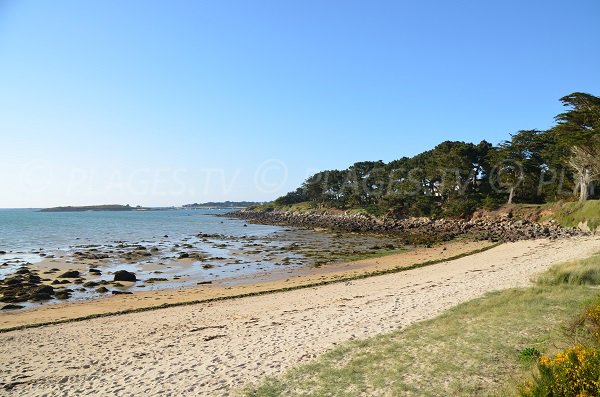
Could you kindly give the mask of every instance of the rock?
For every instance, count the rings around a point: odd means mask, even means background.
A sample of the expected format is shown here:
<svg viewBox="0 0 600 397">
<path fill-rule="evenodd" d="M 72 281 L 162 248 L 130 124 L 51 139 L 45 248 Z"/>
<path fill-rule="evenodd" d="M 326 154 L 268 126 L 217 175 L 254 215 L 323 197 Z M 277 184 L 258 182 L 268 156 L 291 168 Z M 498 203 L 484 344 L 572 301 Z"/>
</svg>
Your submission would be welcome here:
<svg viewBox="0 0 600 397">
<path fill-rule="evenodd" d="M 7 304 L 9 305 L 5 305 L 0 309 L 3 310 L 16 310 L 24 308 L 25 306 L 18 305 L 14 304 Z"/>
<path fill-rule="evenodd" d="M 44 285 L 36 288 L 32 291 L 35 294 L 46 294 L 53 295 L 54 293 L 55 292 L 53 287 L 48 285 Z"/>
<path fill-rule="evenodd" d="M 392 213 L 379 217 L 361 214 L 350 215 L 343 213 L 321 211 L 305 212 L 296 212 L 281 210 L 264 211 L 247 209 L 228 213 L 224 216 L 252 221 L 257 223 L 303 227 L 317 229 L 327 229 L 335 231 L 357 232 L 396 233 L 406 236 L 405 243 L 415 245 L 424 245 L 447 241 L 462 235 L 479 240 L 491 240 L 500 242 L 542 238 L 562 238 L 571 236 L 591 234 L 588 230 L 579 230 L 563 228 L 555 224 L 546 224 L 542 225 L 528 220 L 520 220 L 508 217 L 485 218 L 476 216 L 469 220 L 447 218 L 443 219 L 433 220 L 426 218 L 404 218 Z M 584 229 L 586 225 L 579 225 Z"/>
<path fill-rule="evenodd" d="M 60 278 L 78 278 L 80 277 L 80 273 L 79 271 L 71 270 L 72 271 L 68 271 L 57 277 Z"/>
<path fill-rule="evenodd" d="M 71 296 L 69 292 L 65 290 L 61 291 L 59 291 L 55 293 L 55 297 L 58 299 L 69 299 Z"/>
<path fill-rule="evenodd" d="M 37 293 L 33 295 L 32 295 L 30 299 L 33 301 L 38 301 L 49 300 L 53 299 L 53 296 L 49 294 L 43 293 Z"/>
<path fill-rule="evenodd" d="M 157 282 L 168 281 L 168 279 L 166 278 L 150 278 L 146 280 L 146 283 L 152 283 Z"/>
<path fill-rule="evenodd" d="M 101 286 L 103 287 L 96 288 L 98 289 L 94 290 L 98 293 L 106 293 L 110 291 L 105 287 Z"/>
<path fill-rule="evenodd" d="M 88 281 L 90 282 L 85 282 L 83 285 L 83 287 L 89 288 L 98 286 L 99 284 L 98 282 L 92 281 Z"/>
<path fill-rule="evenodd" d="M 110 292 L 114 295 L 131 294 L 133 294 L 131 293 L 133 292 L 123 291 L 114 290 Z"/>
<path fill-rule="evenodd" d="M 184 259 L 189 258 L 189 254 L 187 253 L 181 253 L 178 257 L 178 259 Z"/>
<path fill-rule="evenodd" d="M 137 279 L 135 273 L 126 271 L 127 270 L 120 270 L 116 272 L 115 271 L 113 281 L 122 281 L 135 282 Z"/>
</svg>

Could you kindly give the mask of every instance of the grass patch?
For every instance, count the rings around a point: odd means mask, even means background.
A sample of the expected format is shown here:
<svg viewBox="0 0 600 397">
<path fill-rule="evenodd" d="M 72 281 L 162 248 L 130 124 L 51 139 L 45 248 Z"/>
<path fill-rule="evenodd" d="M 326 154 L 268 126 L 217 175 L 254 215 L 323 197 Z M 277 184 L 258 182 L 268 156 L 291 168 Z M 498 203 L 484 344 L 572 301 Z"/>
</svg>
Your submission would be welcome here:
<svg viewBox="0 0 600 397">
<path fill-rule="evenodd" d="M 405 329 L 363 340 L 346 343 L 325 354 L 315 361 L 291 370 L 280 377 L 266 379 L 261 384 L 244 389 L 241 393 L 247 396 L 287 396 L 291 395 L 334 396 L 382 395 L 391 396 L 425 396 L 458 395 L 462 396 L 515 395 L 515 385 L 530 375 L 532 364 L 526 357 L 553 350 L 564 341 L 563 325 L 598 294 L 597 290 L 584 286 L 540 286 L 524 289 L 514 289 L 491 293 L 458 306 L 433 319 L 411 325 Z"/>
<path fill-rule="evenodd" d="M 536 283 L 543 285 L 558 285 L 562 284 L 577 285 L 600 285 L 600 254 L 596 254 L 591 257 L 585 259 L 562 263 L 553 266 L 546 272 L 538 277 Z"/>
<path fill-rule="evenodd" d="M 585 202 L 570 202 L 550 204 L 546 206 L 552 211 L 552 214 L 542 219 L 543 220 L 553 219 L 559 224 L 564 227 L 576 227 L 581 223 L 586 223 L 590 230 L 595 230 L 600 224 L 600 200 L 589 200 Z"/>
</svg>

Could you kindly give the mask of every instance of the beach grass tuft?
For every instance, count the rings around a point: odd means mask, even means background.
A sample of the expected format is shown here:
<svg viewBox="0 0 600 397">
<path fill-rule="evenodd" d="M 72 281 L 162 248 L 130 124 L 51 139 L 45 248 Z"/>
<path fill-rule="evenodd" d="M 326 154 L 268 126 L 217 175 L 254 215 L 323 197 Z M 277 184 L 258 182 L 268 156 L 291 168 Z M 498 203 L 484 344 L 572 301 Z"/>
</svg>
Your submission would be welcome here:
<svg viewBox="0 0 600 397">
<path fill-rule="evenodd" d="M 577 285 L 600 285 L 600 254 L 597 254 L 592 257 L 558 264 L 553 266 L 549 270 L 538 277 L 535 281 L 541 285 L 558 285 L 562 284 Z"/>
</svg>

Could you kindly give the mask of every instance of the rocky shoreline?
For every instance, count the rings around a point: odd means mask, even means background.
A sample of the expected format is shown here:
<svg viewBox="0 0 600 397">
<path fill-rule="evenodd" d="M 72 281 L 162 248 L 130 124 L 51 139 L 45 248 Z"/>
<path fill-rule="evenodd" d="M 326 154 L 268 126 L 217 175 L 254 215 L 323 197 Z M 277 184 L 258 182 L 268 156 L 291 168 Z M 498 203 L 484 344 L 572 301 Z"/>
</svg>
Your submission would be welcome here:
<svg viewBox="0 0 600 397">
<path fill-rule="evenodd" d="M 380 217 L 362 214 L 348 214 L 341 212 L 330 212 L 326 210 L 305 212 L 278 210 L 266 210 L 245 209 L 225 214 L 226 217 L 241 219 L 254 223 L 328 229 L 349 232 L 405 234 L 415 240 L 425 242 L 432 241 L 448 241 L 458 237 L 464 236 L 478 240 L 489 240 L 495 242 L 507 242 L 543 238 L 554 239 L 585 235 L 590 233 L 576 228 L 564 228 L 552 222 L 539 223 L 523 219 L 516 220 L 507 215 L 493 218 L 485 217 L 478 217 L 467 220 L 457 219 L 401 218 L 388 215 Z"/>
</svg>

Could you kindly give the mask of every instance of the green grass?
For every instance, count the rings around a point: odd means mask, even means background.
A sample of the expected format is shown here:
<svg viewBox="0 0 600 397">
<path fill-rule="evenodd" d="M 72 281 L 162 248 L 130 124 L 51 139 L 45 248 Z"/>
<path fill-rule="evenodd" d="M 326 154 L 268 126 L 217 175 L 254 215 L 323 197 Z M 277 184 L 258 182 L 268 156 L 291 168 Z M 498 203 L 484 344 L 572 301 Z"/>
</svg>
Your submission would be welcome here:
<svg viewBox="0 0 600 397">
<path fill-rule="evenodd" d="M 323 355 L 315 361 L 291 370 L 280 377 L 266 379 L 258 385 L 249 386 L 239 393 L 248 396 L 349 396 L 372 395 L 399 396 L 461 396 L 516 395 L 516 385 L 529 377 L 535 360 L 523 360 L 524 351 L 553 352 L 567 344 L 564 328 L 578 312 L 598 296 L 598 290 L 587 286 L 573 285 L 542 285 L 524 289 L 514 289 L 491 293 L 456 307 L 433 319 L 411 325 L 405 329 L 359 341 L 348 342 Z"/>
<path fill-rule="evenodd" d="M 558 224 L 564 227 L 576 227 L 581 223 L 587 222 L 588 227 L 593 231 L 600 225 L 600 200 L 589 200 L 583 203 L 577 202 L 556 203 L 547 205 L 548 208 L 552 211 L 552 215 L 547 216 L 544 220 L 554 219 Z"/>
<path fill-rule="evenodd" d="M 600 285 L 600 254 L 597 254 L 585 259 L 568 262 L 555 265 L 546 272 L 537 278 L 537 283 L 543 285 L 557 285 L 561 284 L 580 285 Z"/>
</svg>

